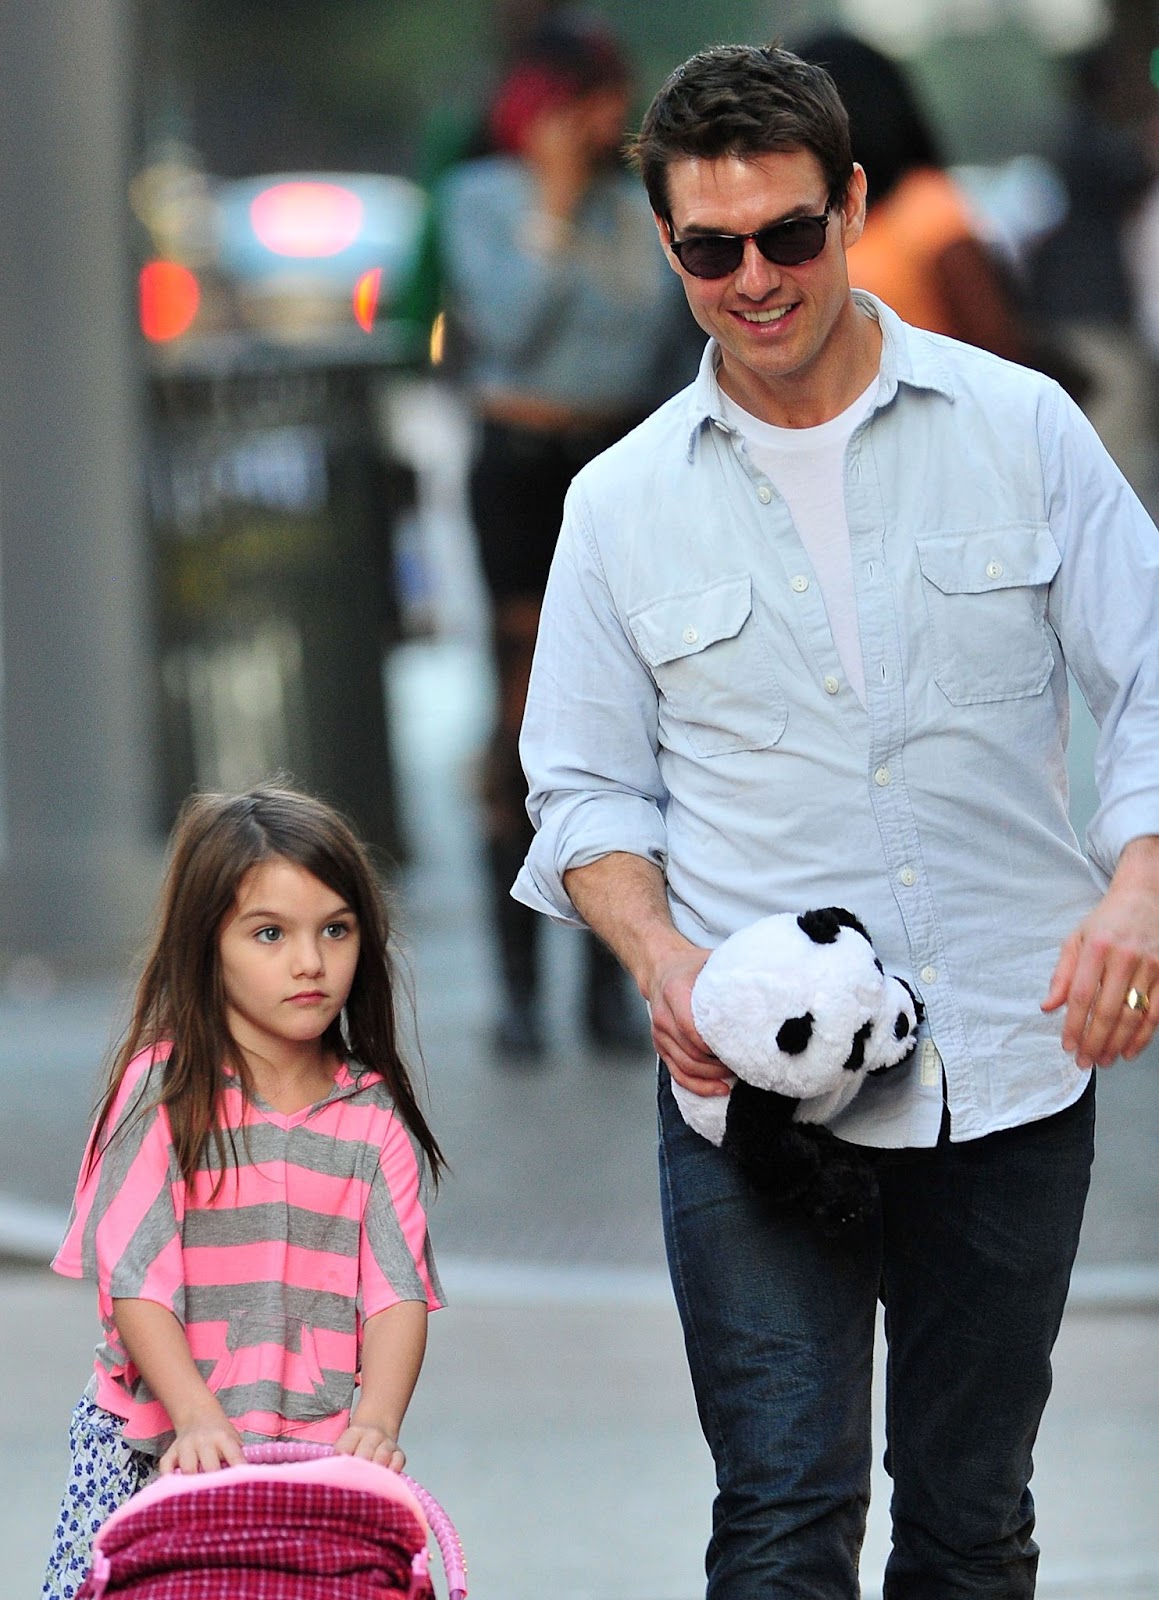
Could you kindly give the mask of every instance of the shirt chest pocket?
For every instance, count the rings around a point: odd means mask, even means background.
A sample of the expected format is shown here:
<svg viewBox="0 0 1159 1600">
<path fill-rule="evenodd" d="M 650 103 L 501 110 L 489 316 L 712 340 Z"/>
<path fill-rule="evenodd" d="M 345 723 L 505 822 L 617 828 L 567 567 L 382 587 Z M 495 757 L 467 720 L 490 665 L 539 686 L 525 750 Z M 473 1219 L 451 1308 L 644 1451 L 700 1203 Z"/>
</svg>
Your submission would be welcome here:
<svg viewBox="0 0 1159 1600">
<path fill-rule="evenodd" d="M 1018 524 L 960 534 L 935 535 L 915 541 L 933 648 L 935 681 L 952 704 L 964 705 L 1016 699 L 1040 694 L 1048 682 L 1055 662 L 1045 615 L 1048 587 L 1060 564 L 1059 552 L 1046 525 Z"/>
<path fill-rule="evenodd" d="M 753 612 L 750 576 L 746 574 L 721 579 L 708 587 L 658 599 L 630 613 L 628 620 L 639 651 L 652 672 L 661 697 L 660 728 L 662 742 L 672 743 L 671 734 L 682 734 L 696 756 L 709 757 L 775 746 L 786 728 L 787 707 L 761 627 Z"/>
</svg>

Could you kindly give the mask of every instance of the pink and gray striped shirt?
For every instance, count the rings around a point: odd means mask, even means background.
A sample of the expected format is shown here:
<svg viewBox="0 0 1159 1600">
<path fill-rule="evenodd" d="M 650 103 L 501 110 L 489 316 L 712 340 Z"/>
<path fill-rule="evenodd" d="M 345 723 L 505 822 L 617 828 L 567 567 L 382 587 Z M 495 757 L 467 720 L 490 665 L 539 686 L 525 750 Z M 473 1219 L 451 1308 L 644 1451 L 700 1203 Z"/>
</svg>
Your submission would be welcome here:
<svg viewBox="0 0 1159 1600">
<path fill-rule="evenodd" d="M 443 1303 L 426 1226 L 427 1170 L 421 1150 L 401 1120 L 380 1074 L 343 1063 L 326 1100 L 287 1116 L 229 1086 L 221 1109 L 235 1148 L 217 1199 L 209 1199 L 219 1168 L 211 1141 L 193 1183 L 187 1187 L 176 1164 L 166 1108 L 156 1105 L 167 1044 L 138 1054 L 129 1065 L 97 1161 L 83 1165 L 68 1231 L 52 1265 L 62 1275 L 95 1279 L 104 1335 L 87 1392 L 99 1406 L 124 1419 L 124 1438 L 134 1449 L 160 1455 L 174 1436 L 169 1419 L 120 1342 L 113 1316 L 114 1298 L 142 1298 L 165 1305 L 181 1322 L 198 1368 L 246 1443 L 278 1438 L 336 1441 L 344 1429 L 352 1406 L 364 1320 L 400 1301 L 421 1300 L 432 1311 Z"/>
</svg>

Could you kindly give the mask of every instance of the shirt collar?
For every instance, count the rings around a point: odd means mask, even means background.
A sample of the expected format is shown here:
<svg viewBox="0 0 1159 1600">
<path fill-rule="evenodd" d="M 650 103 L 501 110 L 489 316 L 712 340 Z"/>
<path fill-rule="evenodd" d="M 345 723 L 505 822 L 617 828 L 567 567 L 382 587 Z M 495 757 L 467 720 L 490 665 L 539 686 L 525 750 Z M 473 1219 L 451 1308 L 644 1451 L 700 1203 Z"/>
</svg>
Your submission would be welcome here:
<svg viewBox="0 0 1159 1600">
<path fill-rule="evenodd" d="M 866 291 L 852 290 L 854 300 L 876 318 L 882 328 L 883 338 L 879 387 L 874 410 L 890 403 L 900 385 L 939 392 L 952 402 L 955 394 L 950 372 L 937 342 L 904 322 L 887 305 Z M 724 417 L 720 391 L 716 376 L 720 348 L 714 339 L 708 341 L 695 379 L 687 391 L 687 456 L 692 459 L 697 438 L 708 423 L 730 433 L 734 430 Z"/>
</svg>

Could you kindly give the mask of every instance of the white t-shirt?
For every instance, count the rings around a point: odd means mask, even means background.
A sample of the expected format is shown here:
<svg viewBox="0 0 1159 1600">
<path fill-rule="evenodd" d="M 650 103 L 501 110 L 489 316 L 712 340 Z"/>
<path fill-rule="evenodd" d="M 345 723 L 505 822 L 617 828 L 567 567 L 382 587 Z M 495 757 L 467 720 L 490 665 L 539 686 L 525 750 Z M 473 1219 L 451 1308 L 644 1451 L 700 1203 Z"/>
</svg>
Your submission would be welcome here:
<svg viewBox="0 0 1159 1600">
<path fill-rule="evenodd" d="M 749 456 L 782 496 L 819 582 L 837 654 L 849 683 L 862 705 L 866 703 L 865 679 L 852 574 L 852 557 L 844 494 L 844 456 L 851 435 L 872 408 L 878 384 L 877 377 L 851 405 L 831 420 L 811 428 L 785 428 L 768 424 L 750 414 L 721 392 L 724 419 L 743 436 Z"/>
</svg>

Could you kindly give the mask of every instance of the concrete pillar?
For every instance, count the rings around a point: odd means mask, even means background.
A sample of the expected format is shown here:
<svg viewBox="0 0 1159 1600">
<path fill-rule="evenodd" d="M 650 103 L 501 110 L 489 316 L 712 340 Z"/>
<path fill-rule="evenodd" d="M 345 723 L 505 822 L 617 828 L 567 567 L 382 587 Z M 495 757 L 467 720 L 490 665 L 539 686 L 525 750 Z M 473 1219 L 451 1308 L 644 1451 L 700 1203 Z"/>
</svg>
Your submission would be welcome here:
<svg viewBox="0 0 1159 1600">
<path fill-rule="evenodd" d="M 0 963 L 31 953 L 58 960 L 116 958 L 141 936 L 157 865 L 152 627 L 140 449 L 140 385 L 134 357 L 133 299 L 126 198 L 133 59 L 131 0 L 0 0 L 0 759 Z"/>
</svg>

